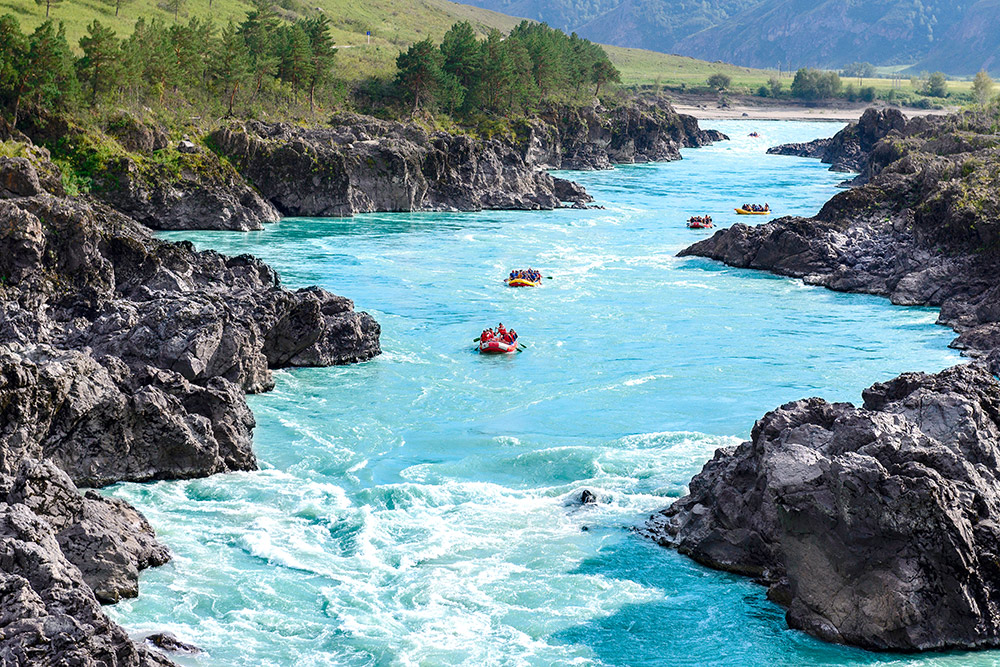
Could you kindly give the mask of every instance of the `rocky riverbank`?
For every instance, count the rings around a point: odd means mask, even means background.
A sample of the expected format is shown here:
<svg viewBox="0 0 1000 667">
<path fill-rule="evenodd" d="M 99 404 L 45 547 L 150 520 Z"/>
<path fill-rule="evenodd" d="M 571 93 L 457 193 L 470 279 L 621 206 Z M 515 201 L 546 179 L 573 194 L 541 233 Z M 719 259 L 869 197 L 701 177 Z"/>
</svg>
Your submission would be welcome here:
<svg viewBox="0 0 1000 667">
<path fill-rule="evenodd" d="M 232 122 L 218 128 L 199 141 L 171 141 L 154 125 L 123 114 L 109 120 L 100 137 L 61 118 L 34 116 L 22 123 L 22 129 L 36 144 L 49 146 L 80 171 L 93 197 L 151 228 L 253 230 L 284 216 L 338 217 L 374 211 L 473 211 L 485 209 L 552 209 L 567 205 L 582 207 L 593 200 L 580 185 L 549 175 L 548 169 L 607 169 L 620 164 L 680 159 L 680 149 L 726 139 L 720 132 L 700 129 L 694 117 L 678 115 L 668 103 L 637 100 L 619 107 L 553 107 L 528 120 L 514 121 L 490 138 L 425 129 L 416 124 L 386 121 L 355 114 L 338 114 L 323 126 L 305 127 L 284 123 Z"/>
<path fill-rule="evenodd" d="M 23 157 L 0 157 L 0 596 L 0 655 L 4 664 L 139 665 L 169 663 L 138 645 L 102 613 L 99 604 L 138 594 L 138 570 L 165 562 L 170 557 L 136 509 L 90 492 L 81 496 L 75 485 L 101 486 L 120 481 L 188 478 L 228 471 L 257 469 L 250 438 L 255 423 L 243 395 L 272 387 L 271 368 L 351 363 L 379 354 L 379 324 L 348 301 L 318 288 L 285 291 L 271 269 L 251 256 L 228 257 L 154 239 L 146 228 L 94 198 L 66 198 L 43 149 L 22 143 Z"/>
<path fill-rule="evenodd" d="M 865 111 L 857 122 L 851 123 L 832 137 L 817 139 L 810 142 L 786 144 L 768 149 L 768 154 L 786 155 L 820 159 L 823 163 L 831 164 L 831 171 L 846 172 L 863 172 L 870 154 L 878 142 L 894 131 L 901 132 L 905 127 L 906 119 L 899 110 L 892 108 L 878 109 L 870 108 Z"/>
<path fill-rule="evenodd" d="M 680 253 L 713 258 L 733 266 L 766 270 L 837 290 L 887 295 L 896 304 L 940 307 L 940 321 L 961 333 L 953 344 L 978 361 L 933 375 L 908 374 L 866 390 L 862 408 L 813 398 L 786 404 L 757 422 L 748 443 L 721 450 L 691 482 L 689 494 L 649 520 L 647 531 L 656 540 L 712 567 L 752 576 L 768 586 L 769 598 L 787 607 L 787 623 L 824 639 L 882 650 L 1000 647 L 996 561 L 1000 419 L 1000 203 L 997 193 L 1000 151 L 994 111 L 913 120 L 893 129 L 869 149 L 861 169 L 870 182 L 835 196 L 815 218 L 783 218 L 754 228 L 739 223 Z"/>
<path fill-rule="evenodd" d="M 257 122 L 233 123 L 210 134 L 207 143 L 222 155 L 284 215 L 328 217 L 375 211 L 421 211 L 503 209 L 554 209 L 568 202 L 580 205 L 593 200 L 580 186 L 548 175 L 547 169 L 607 169 L 617 164 L 680 159 L 680 148 L 705 144 L 726 138 L 718 132 L 701 130 L 693 118 L 676 114 L 668 104 L 636 103 L 610 110 L 597 106 L 579 109 L 559 108 L 516 126 L 515 135 L 483 139 L 442 132 L 428 132 L 418 126 L 347 114 L 333 117 L 329 127 L 309 128 Z"/>
<path fill-rule="evenodd" d="M 271 268 L 250 256 L 230 257 L 156 240 L 146 228 L 252 230 L 283 215 L 342 216 L 364 211 L 535 209 L 592 201 L 576 183 L 548 175 L 547 168 L 604 169 L 614 164 L 679 159 L 679 149 L 724 138 L 664 104 L 641 103 L 609 110 L 600 107 L 553 110 L 498 138 L 482 140 L 357 116 L 337 116 L 329 127 L 308 129 L 282 124 L 232 123 L 200 141 L 171 141 L 156 127 L 123 114 L 107 121 L 103 133 L 83 129 L 66 120 L 37 114 L 25 116 L 21 133 L 0 122 L 5 157 L 0 157 L 0 596 L 0 657 L 5 664 L 164 665 L 171 663 L 149 646 L 185 645 L 165 638 L 139 647 L 99 607 L 137 594 L 139 570 L 167 562 L 169 555 L 139 511 L 90 491 L 82 495 L 76 485 L 98 487 L 118 482 L 187 478 L 257 468 L 250 437 L 255 423 L 243 394 L 272 388 L 271 369 L 361 362 L 379 353 L 379 325 L 348 300 L 317 288 L 285 291 Z M 57 151 L 63 167 L 56 167 L 44 145 Z"/>
</svg>

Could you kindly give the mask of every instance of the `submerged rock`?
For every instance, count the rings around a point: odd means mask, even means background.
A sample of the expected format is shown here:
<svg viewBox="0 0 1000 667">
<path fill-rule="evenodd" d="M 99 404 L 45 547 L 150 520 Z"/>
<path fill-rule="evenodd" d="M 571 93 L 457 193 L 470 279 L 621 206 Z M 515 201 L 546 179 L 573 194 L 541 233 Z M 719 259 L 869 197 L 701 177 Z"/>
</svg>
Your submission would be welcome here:
<svg viewBox="0 0 1000 667">
<path fill-rule="evenodd" d="M 184 642 L 179 639 L 173 634 L 169 632 L 162 632 L 153 634 L 147 636 L 144 641 L 158 648 L 168 652 L 191 654 L 197 654 L 202 652 L 198 647 Z"/>
<path fill-rule="evenodd" d="M 769 587 L 771 598 L 787 606 L 787 623 L 823 639 L 881 650 L 917 650 L 1000 646 L 1000 618 L 996 606 L 1000 590 L 997 548 L 1000 536 L 1000 383 L 982 366 L 959 366 L 934 375 L 908 373 L 864 391 L 864 407 L 807 399 L 786 404 L 756 422 L 749 442 L 721 450 L 690 483 L 690 493 L 650 520 L 646 529 L 654 538 L 708 566 L 758 578 Z"/>
</svg>

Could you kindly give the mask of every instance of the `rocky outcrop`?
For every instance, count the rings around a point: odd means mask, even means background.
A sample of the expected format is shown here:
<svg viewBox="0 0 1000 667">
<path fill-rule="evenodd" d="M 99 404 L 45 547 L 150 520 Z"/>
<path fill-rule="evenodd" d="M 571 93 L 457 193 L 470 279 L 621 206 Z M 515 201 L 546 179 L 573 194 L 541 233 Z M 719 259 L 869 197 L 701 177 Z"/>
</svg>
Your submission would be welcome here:
<svg viewBox="0 0 1000 667">
<path fill-rule="evenodd" d="M 106 602 L 135 592 L 139 569 L 166 561 L 167 551 L 156 542 L 148 525 L 136 511 L 120 502 L 106 500 L 92 493 L 81 497 L 66 475 L 52 465 L 25 461 L 15 479 L 0 476 L 0 662 L 6 665 L 60 664 L 87 667 L 166 667 L 173 663 L 148 649 L 135 645 L 123 629 L 111 621 L 100 608 L 100 595 Z"/>
<path fill-rule="evenodd" d="M 228 158 L 284 215 L 299 216 L 335 217 L 375 211 L 517 209 L 550 209 L 560 206 L 551 176 L 526 164 L 514 147 L 500 140 L 478 141 L 469 137 L 441 132 L 429 133 L 416 126 L 352 115 L 335 118 L 331 127 L 307 129 L 284 124 L 234 123 L 213 133 L 209 139 L 213 147 Z"/>
<path fill-rule="evenodd" d="M 152 228 L 161 230 L 200 229 L 247 231 L 262 229 L 263 224 L 276 221 L 281 217 L 276 209 L 252 188 L 230 167 L 209 150 L 192 145 L 193 150 L 183 152 L 179 143 L 176 147 L 162 149 L 161 160 L 170 159 L 169 163 L 136 160 L 130 157 L 119 157 L 109 162 L 104 170 L 95 180 L 93 195 L 119 211 Z"/>
<path fill-rule="evenodd" d="M 24 505 L 50 526 L 64 557 L 79 569 L 85 581 L 100 602 L 107 603 L 138 595 L 138 572 L 148 567 L 160 565 L 170 560 L 168 550 L 158 543 L 151 527 L 141 514 L 122 501 L 106 498 L 92 491 L 82 496 L 66 473 L 50 461 L 41 462 L 25 458 L 7 489 L 5 502 L 9 505 Z"/>
<path fill-rule="evenodd" d="M 811 142 L 786 144 L 768 149 L 768 154 L 789 155 L 820 159 L 823 163 L 831 164 L 831 171 L 846 172 L 863 172 L 872 151 L 877 143 L 892 132 L 902 132 L 906 124 L 906 118 L 898 109 L 890 108 L 881 109 L 869 108 L 863 114 L 857 123 L 852 123 L 830 138 L 817 139 Z"/>
<path fill-rule="evenodd" d="M 688 248 L 681 254 L 711 257 L 734 266 L 767 270 L 838 290 L 886 295 L 898 304 L 940 306 L 939 321 L 961 332 L 954 345 L 979 361 L 934 375 L 909 373 L 865 391 L 862 408 L 811 399 L 789 403 L 759 420 L 748 443 L 720 451 L 690 483 L 690 493 L 648 523 L 650 535 L 707 565 L 755 577 L 769 586 L 769 597 L 786 606 L 788 623 L 823 639 L 882 650 L 1000 647 L 1000 616 L 996 546 L 998 537 L 1000 416 L 1000 206 L 997 184 L 1000 144 L 991 115 L 966 113 L 949 118 L 913 120 L 872 147 L 865 168 L 871 182 L 833 197 L 814 219 L 784 218 L 755 228 L 738 224 Z"/>
<path fill-rule="evenodd" d="M 918 119 L 874 146 L 867 166 L 872 172 L 870 184 L 834 196 L 814 219 L 784 218 L 754 228 L 738 224 L 684 250 L 681 254 L 710 257 L 734 266 L 767 270 L 838 290 L 885 295 L 897 304 L 941 307 L 940 321 L 963 334 L 956 344 L 974 356 L 990 353 L 995 345 L 995 326 L 1000 317 L 1000 215 L 997 176 L 1000 171 L 1000 137 L 992 133 L 987 119 L 970 114 L 944 119 Z"/>
<path fill-rule="evenodd" d="M 47 162 L 48 153 L 42 146 L 51 146 L 75 170 L 92 196 L 151 228 L 167 230 L 188 229 L 211 229 L 245 231 L 262 229 L 262 224 L 279 220 L 278 212 L 241 178 L 237 172 L 211 151 L 187 141 L 171 143 L 163 129 L 127 114 L 119 114 L 105 124 L 105 135 L 95 128 L 85 129 L 64 118 L 39 112 L 24 117 L 21 127 L 27 135 L 15 138 L 43 154 L 42 159 L 34 161 L 37 169 Z M 189 144 L 193 150 L 182 150 L 182 144 Z M 51 187 L 44 187 L 48 192 L 59 193 Z"/>
<path fill-rule="evenodd" d="M 610 109 L 597 105 L 586 107 L 554 107 L 540 113 L 537 119 L 525 122 L 518 132 L 517 141 L 526 163 L 544 168 L 583 170 L 609 169 L 616 164 L 629 164 L 681 160 L 680 148 L 696 147 L 727 139 L 725 135 L 715 130 L 701 130 L 695 117 L 677 113 L 669 103 L 661 100 L 637 100 Z"/>
<path fill-rule="evenodd" d="M 0 159 L 0 513 L 0 660 L 2 664 L 172 665 L 149 648 L 138 646 L 100 610 L 100 603 L 137 595 L 139 570 L 165 562 L 169 556 L 142 515 L 131 506 L 89 491 L 81 496 L 75 485 L 102 486 L 116 482 L 203 476 L 219 472 L 257 468 L 250 441 L 254 421 L 243 394 L 272 387 L 271 368 L 352 363 L 379 354 L 379 326 L 368 314 L 355 312 L 351 301 L 317 288 L 285 291 L 271 269 L 251 256 L 226 257 L 213 252 L 196 252 L 190 243 L 166 243 L 153 238 L 147 228 L 96 200 L 56 197 L 43 176 L 47 155 L 26 144 L 25 158 Z"/>
<path fill-rule="evenodd" d="M 515 138 L 480 139 L 442 132 L 428 132 L 418 126 L 347 114 L 333 117 L 330 127 L 308 129 L 285 124 L 233 123 L 212 133 L 207 142 L 222 155 L 284 215 L 319 216 L 343 216 L 375 211 L 518 209 L 552 209 L 567 203 L 583 204 L 593 200 L 581 186 L 550 176 L 545 169 L 604 169 L 616 164 L 680 159 L 680 147 L 702 145 L 726 137 L 717 132 L 700 130 L 694 117 L 677 115 L 668 104 L 639 103 L 609 110 L 600 107 L 554 109 L 518 126 Z"/>
<path fill-rule="evenodd" d="M 228 258 L 212 252 L 196 253 L 189 244 L 168 244 L 155 240 L 140 225 L 99 205 L 43 195 L 0 201 L 0 263 L 4 314 L 0 327 L 0 472 L 14 470 L 24 456 L 52 458 L 78 483 L 97 486 L 117 481 L 188 477 L 256 467 L 249 440 L 254 421 L 241 395 L 272 387 L 270 368 L 348 363 L 367 359 L 378 353 L 378 326 L 368 314 L 354 312 L 352 302 L 317 288 L 292 292 L 280 288 L 274 271 L 251 256 Z"/>
<path fill-rule="evenodd" d="M 862 408 L 812 399 L 791 402 L 766 415 L 755 425 L 749 442 L 721 450 L 690 483 L 690 493 L 647 522 L 649 535 L 708 566 L 758 578 L 768 589 L 769 597 L 787 607 L 788 624 L 824 639 L 873 649 L 906 651 L 951 648 L 982 648 L 1000 645 L 1000 573 L 997 548 L 1000 534 L 1000 384 L 988 369 L 979 365 L 954 367 L 935 375 L 909 373 L 866 390 Z"/>
</svg>

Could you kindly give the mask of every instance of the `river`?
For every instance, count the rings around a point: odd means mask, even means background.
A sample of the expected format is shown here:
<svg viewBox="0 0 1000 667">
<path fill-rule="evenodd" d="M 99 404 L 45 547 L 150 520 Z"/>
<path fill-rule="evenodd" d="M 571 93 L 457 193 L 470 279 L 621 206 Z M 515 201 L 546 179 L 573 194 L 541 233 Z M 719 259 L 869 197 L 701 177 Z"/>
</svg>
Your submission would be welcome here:
<svg viewBox="0 0 1000 667">
<path fill-rule="evenodd" d="M 140 597 L 108 608 L 114 618 L 137 634 L 169 629 L 207 651 L 183 663 L 201 666 L 438 665 L 634 665 L 969 664 L 969 653 L 906 658 L 829 645 L 787 628 L 782 613 L 751 580 L 709 570 L 641 538 L 629 529 L 679 496 L 715 448 L 738 443 L 764 411 L 806 395 L 858 402 L 862 388 L 907 370 L 935 371 L 960 361 L 932 310 L 894 307 L 882 298 L 835 293 L 791 280 L 674 255 L 709 232 L 685 229 L 689 214 L 711 214 L 722 227 L 737 221 L 732 205 L 765 200 L 780 214 L 815 214 L 843 178 L 815 160 L 765 155 L 766 146 L 832 135 L 841 126 L 830 123 L 715 121 L 733 140 L 684 152 L 684 161 L 573 174 L 607 209 L 584 211 L 375 214 L 340 220 L 288 219 L 255 233 L 189 232 L 163 235 L 232 254 L 252 252 L 273 265 L 290 288 L 316 284 L 350 297 L 381 322 L 383 356 L 356 366 L 276 372 L 277 389 L 249 399 L 258 422 L 254 440 L 262 470 L 187 481 L 116 485 L 107 491 L 141 508 L 175 556 L 169 565 L 143 573 Z M 501 321 L 518 330 L 525 352 L 493 359 L 475 354 L 473 340 L 483 328 Z M 530 265 L 552 277 L 537 289 L 508 289 L 500 281 L 510 269 Z M 582 508 L 574 501 L 586 487 L 602 502 Z M 995 653 L 975 657 L 991 665 Z"/>
</svg>

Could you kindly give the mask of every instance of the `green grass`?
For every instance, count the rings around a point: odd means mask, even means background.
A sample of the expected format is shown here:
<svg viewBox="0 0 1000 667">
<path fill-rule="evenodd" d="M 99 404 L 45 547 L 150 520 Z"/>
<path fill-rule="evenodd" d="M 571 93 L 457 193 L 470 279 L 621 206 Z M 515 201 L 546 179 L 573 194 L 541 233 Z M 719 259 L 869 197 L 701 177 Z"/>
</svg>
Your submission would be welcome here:
<svg viewBox="0 0 1000 667">
<path fill-rule="evenodd" d="M 747 68 L 720 62 L 708 62 L 687 57 L 619 47 L 606 46 L 609 57 L 622 73 L 622 84 L 627 87 L 655 87 L 697 90 L 705 88 L 708 77 L 716 72 L 731 76 L 733 92 L 754 93 L 772 77 L 780 76 L 777 70 Z M 863 78 L 861 86 L 874 87 L 881 97 L 891 90 L 910 96 L 918 96 L 919 82 L 914 86 L 909 77 L 896 81 L 890 78 Z M 948 92 L 954 96 L 966 97 L 971 95 L 971 80 L 948 80 Z M 790 86 L 794 73 L 782 72 L 780 78 L 786 92 Z M 851 84 L 858 88 L 858 79 L 842 77 L 844 86 Z"/>
<path fill-rule="evenodd" d="M 493 26 L 506 33 L 522 19 L 444 0 L 279 0 L 279 4 L 292 8 L 279 10 L 288 18 L 316 13 L 317 6 L 331 21 L 331 32 L 338 46 L 339 74 L 348 82 L 371 75 L 392 73 L 398 51 L 423 38 L 440 39 L 453 23 L 467 19 L 483 35 Z M 720 72 L 732 76 L 734 92 L 753 93 L 770 78 L 779 74 L 776 70 L 754 69 L 643 50 L 605 46 L 611 60 L 621 72 L 623 86 L 702 90 L 711 74 Z M 174 16 L 159 6 L 160 0 L 133 0 L 122 8 L 120 17 L 115 17 L 113 6 L 101 0 L 64 0 L 52 8 L 52 18 L 65 22 L 70 43 L 75 47 L 86 31 L 86 26 L 95 18 L 110 26 L 122 37 L 130 34 L 136 19 L 157 17 L 170 23 Z M 242 0 L 212 0 L 211 9 L 207 0 L 188 0 L 180 19 L 186 21 L 192 17 L 214 20 L 220 27 L 229 20 L 240 21 L 251 6 Z M 0 14 L 13 13 L 26 31 L 32 30 L 45 19 L 45 8 L 31 0 L 0 0 Z M 863 86 L 873 86 L 883 95 L 893 88 L 894 82 L 888 78 L 864 79 Z M 971 81 L 949 81 L 949 91 L 966 97 L 971 89 Z M 909 78 L 895 83 L 901 93 L 917 95 Z M 792 80 L 786 72 L 782 78 L 786 91 Z M 369 45 L 365 33 L 370 30 L 373 35 Z M 858 81 L 845 79 L 843 83 L 854 83 Z"/>
<path fill-rule="evenodd" d="M 290 6 L 290 10 L 278 9 L 287 18 L 316 14 L 317 6 L 330 19 L 332 36 L 338 46 L 342 75 L 350 80 L 392 69 L 400 49 L 427 37 L 439 40 L 454 22 L 468 20 L 482 35 L 494 27 L 506 32 L 522 20 L 491 11 L 442 0 L 282 0 L 279 4 Z M 119 37 L 129 36 L 138 17 L 161 19 L 169 24 L 174 20 L 173 15 L 160 7 L 158 0 L 135 0 L 123 6 L 117 18 L 114 13 L 114 6 L 98 0 L 65 0 L 51 9 L 51 19 L 65 22 L 69 43 L 76 48 L 89 23 L 96 18 L 116 31 Z M 212 20 L 220 27 L 230 20 L 241 21 L 251 5 L 241 0 L 212 0 L 211 9 L 207 0 L 188 0 L 180 18 L 184 23 L 192 17 Z M 45 20 L 45 7 L 30 0 L 0 0 L 0 14 L 10 13 L 17 17 L 24 31 L 29 32 Z M 365 34 L 369 29 L 373 35 L 369 46 Z"/>
</svg>

